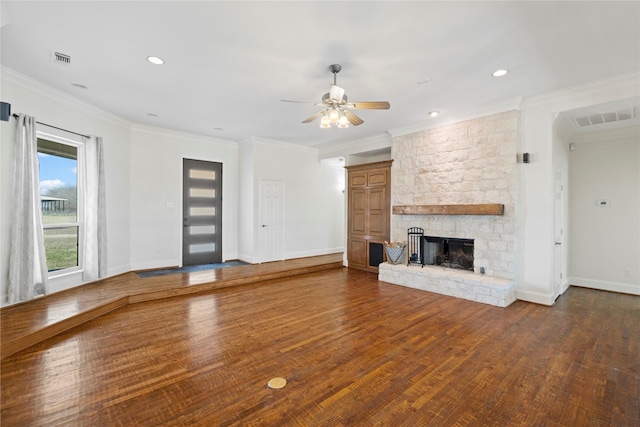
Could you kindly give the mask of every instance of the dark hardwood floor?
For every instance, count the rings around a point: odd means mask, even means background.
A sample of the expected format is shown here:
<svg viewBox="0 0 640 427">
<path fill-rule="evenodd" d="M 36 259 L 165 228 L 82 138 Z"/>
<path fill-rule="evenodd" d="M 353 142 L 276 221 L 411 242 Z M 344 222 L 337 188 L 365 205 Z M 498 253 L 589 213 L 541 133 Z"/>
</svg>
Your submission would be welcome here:
<svg viewBox="0 0 640 427">
<path fill-rule="evenodd" d="M 150 278 L 141 278 L 134 271 L 101 280 L 0 309 L 0 357 L 5 357 L 111 311 L 131 304 L 160 299 L 205 292 L 222 288 L 341 267 L 343 263 L 342 253 L 331 254 L 273 262 L 199 271 L 188 273 L 174 274 Z"/>
<path fill-rule="evenodd" d="M 375 274 L 338 268 L 315 273 L 124 306 L 4 358 L 1 367 L 1 426 L 142 426 L 173 425 L 431 426 L 640 426 L 640 297 L 571 287 L 552 308 L 518 301 L 505 309 L 380 282 Z M 268 388 L 266 382 L 275 377 L 285 377 L 289 383 L 279 391 Z"/>
</svg>

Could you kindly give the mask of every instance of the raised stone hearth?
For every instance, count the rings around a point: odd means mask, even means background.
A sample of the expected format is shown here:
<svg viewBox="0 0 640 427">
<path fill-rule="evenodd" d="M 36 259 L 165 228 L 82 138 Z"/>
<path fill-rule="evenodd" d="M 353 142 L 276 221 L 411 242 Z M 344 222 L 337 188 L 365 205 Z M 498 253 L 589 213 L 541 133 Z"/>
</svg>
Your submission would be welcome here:
<svg viewBox="0 0 640 427">
<path fill-rule="evenodd" d="M 408 266 L 404 264 L 396 264 L 382 263 L 379 267 L 378 279 L 385 282 L 423 290 L 501 307 L 506 307 L 516 300 L 515 293 L 515 283 L 511 280 L 477 274 L 472 272 L 433 266 Z"/>
</svg>

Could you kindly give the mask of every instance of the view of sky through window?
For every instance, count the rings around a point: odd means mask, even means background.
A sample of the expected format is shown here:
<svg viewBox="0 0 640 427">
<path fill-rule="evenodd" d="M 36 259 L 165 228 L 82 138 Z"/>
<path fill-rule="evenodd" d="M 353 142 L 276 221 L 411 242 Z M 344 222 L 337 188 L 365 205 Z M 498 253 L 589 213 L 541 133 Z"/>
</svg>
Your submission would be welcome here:
<svg viewBox="0 0 640 427">
<path fill-rule="evenodd" d="M 53 189 L 65 187 L 77 187 L 77 161 L 74 159 L 70 159 L 58 156 L 41 153 L 38 153 L 39 165 L 41 195 L 47 195 Z"/>
</svg>

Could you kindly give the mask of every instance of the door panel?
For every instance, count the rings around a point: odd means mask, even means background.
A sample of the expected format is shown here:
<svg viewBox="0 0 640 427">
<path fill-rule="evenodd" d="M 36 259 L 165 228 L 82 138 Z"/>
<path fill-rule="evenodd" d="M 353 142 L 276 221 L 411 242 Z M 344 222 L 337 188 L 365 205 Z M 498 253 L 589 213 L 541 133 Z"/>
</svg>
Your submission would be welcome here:
<svg viewBox="0 0 640 427">
<path fill-rule="evenodd" d="M 260 262 L 270 262 L 284 259 L 283 252 L 283 231 L 282 227 L 283 197 L 283 186 L 281 181 L 273 180 L 266 180 L 262 179 L 260 182 L 260 202 L 259 207 L 260 223 L 259 234 Z"/>
<path fill-rule="evenodd" d="M 353 172 L 349 174 L 350 186 L 351 187 L 365 187 L 367 184 L 367 173 L 365 172 L 356 173 L 358 172 Z"/>
<path fill-rule="evenodd" d="M 366 208 L 367 204 L 366 200 L 367 194 L 366 190 L 355 189 L 350 192 L 349 196 L 351 200 L 350 205 L 351 207 L 349 221 L 350 233 L 360 235 L 364 235 L 366 232 Z"/>
<path fill-rule="evenodd" d="M 386 188 L 373 188 L 368 191 L 369 199 L 369 229 L 367 234 L 371 236 L 381 237 L 385 237 L 387 233 L 387 227 L 388 209 L 386 201 Z"/>
<path fill-rule="evenodd" d="M 562 248 L 563 238 L 563 205 L 564 199 L 562 179 L 562 174 L 558 172 L 555 175 L 554 208 L 554 288 L 553 292 L 556 299 L 562 292 L 563 280 L 563 252 Z"/>
<path fill-rule="evenodd" d="M 354 238 L 348 240 L 348 250 L 347 257 L 350 267 L 365 267 L 367 262 L 367 240 Z"/>
<path fill-rule="evenodd" d="M 182 258 L 183 266 L 216 263 L 222 262 L 222 163 L 183 159 L 183 249 Z"/>
<path fill-rule="evenodd" d="M 375 170 L 377 171 L 372 171 L 368 173 L 368 177 L 367 182 L 368 186 L 387 186 L 387 172 L 384 170 Z"/>
</svg>

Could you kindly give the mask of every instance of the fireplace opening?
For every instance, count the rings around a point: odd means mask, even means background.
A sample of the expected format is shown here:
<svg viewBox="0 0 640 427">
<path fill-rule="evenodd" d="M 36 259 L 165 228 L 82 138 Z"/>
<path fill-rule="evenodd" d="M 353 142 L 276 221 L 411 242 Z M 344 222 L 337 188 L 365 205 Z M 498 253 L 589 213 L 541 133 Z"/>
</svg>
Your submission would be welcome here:
<svg viewBox="0 0 640 427">
<path fill-rule="evenodd" d="M 423 236 L 422 241 L 422 247 L 423 261 L 424 265 L 434 265 L 457 269 L 474 271 L 474 239 L 447 238 L 443 237 Z"/>
</svg>

